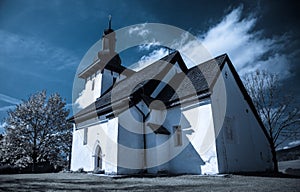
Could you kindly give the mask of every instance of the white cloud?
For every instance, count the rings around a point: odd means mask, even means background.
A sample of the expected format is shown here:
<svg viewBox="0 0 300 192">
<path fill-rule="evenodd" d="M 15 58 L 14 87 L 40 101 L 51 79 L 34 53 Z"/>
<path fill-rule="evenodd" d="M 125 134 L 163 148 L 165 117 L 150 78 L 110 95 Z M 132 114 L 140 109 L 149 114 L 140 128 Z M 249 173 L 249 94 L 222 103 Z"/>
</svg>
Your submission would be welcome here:
<svg viewBox="0 0 300 192">
<path fill-rule="evenodd" d="M 221 22 L 210 29 L 204 34 L 200 36 L 200 40 L 212 55 L 216 56 L 225 53 L 229 55 L 240 75 L 242 75 L 249 71 L 253 71 L 257 69 L 267 69 L 271 72 L 279 73 L 282 78 L 286 77 L 290 72 L 288 55 L 281 53 L 288 37 L 287 36 L 267 38 L 263 38 L 262 31 L 255 31 L 254 29 L 257 19 L 252 15 L 247 18 L 241 18 L 242 7 L 239 7 L 224 17 L 224 18 Z M 266 60 L 264 57 L 267 55 Z"/>
<path fill-rule="evenodd" d="M 137 35 L 142 37 L 145 38 L 150 32 L 149 30 L 145 28 L 146 24 L 142 24 L 137 26 L 131 27 L 128 31 L 129 35 Z"/>
<path fill-rule="evenodd" d="M 0 56 L 4 58 L 9 61 L 11 60 L 15 61 L 16 60 L 23 60 L 30 61 L 37 66 L 42 66 L 46 69 L 53 68 L 51 69 L 61 70 L 66 68 L 70 66 L 75 66 L 78 62 L 78 58 L 70 51 L 63 48 L 54 46 L 40 39 L 32 37 L 26 36 L 22 36 L 17 34 L 2 30 L 0 30 L 0 36 L 1 42 L 0 47 L 1 51 Z M 23 70 L 18 70 L 21 72 L 25 71 L 22 66 Z M 29 74 L 32 69 L 28 69 Z"/>
<path fill-rule="evenodd" d="M 139 50 L 139 51 L 143 51 L 146 50 L 147 51 L 156 46 L 159 46 L 160 44 L 160 42 L 156 41 L 154 39 L 151 41 L 149 41 L 144 44 L 138 46 Z"/>
<path fill-rule="evenodd" d="M 0 101 L 2 101 L 12 104 L 17 104 L 21 103 L 21 100 L 8 96 L 4 94 L 1 94 L 0 92 Z"/>
<path fill-rule="evenodd" d="M 10 109 L 13 109 L 17 106 L 15 105 L 12 105 L 8 106 L 0 107 L 0 112 L 4 112 Z"/>
<path fill-rule="evenodd" d="M 73 106 L 73 104 L 71 103 L 67 103 L 66 106 L 66 108 L 72 108 Z"/>
<path fill-rule="evenodd" d="M 239 74 L 242 75 L 250 71 L 254 71 L 257 69 L 266 69 L 271 72 L 279 74 L 281 78 L 287 78 L 290 74 L 290 64 L 289 57 L 291 57 L 293 53 L 288 55 L 283 52 L 283 48 L 287 46 L 288 38 L 287 34 L 280 37 L 275 37 L 267 38 L 263 36 L 263 31 L 254 30 L 257 20 L 257 19 L 253 14 L 246 18 L 242 18 L 241 14 L 242 12 L 242 7 L 238 7 L 225 16 L 219 23 L 209 29 L 205 33 L 196 35 L 198 40 L 189 40 L 187 33 L 182 35 L 182 38 L 173 43 L 172 47 L 178 50 L 182 53 L 186 53 L 193 58 L 193 64 L 191 61 L 187 61 L 183 54 L 183 58 L 186 62 L 188 67 L 191 67 L 204 61 L 222 54 L 227 53 L 235 66 Z M 138 63 L 140 68 L 147 61 L 154 61 L 161 56 L 161 51 L 154 51 L 147 56 L 142 57 Z M 131 30 L 132 34 L 137 31 L 142 30 L 142 27 L 136 27 Z M 154 39 L 153 42 L 161 44 Z"/>
<path fill-rule="evenodd" d="M 138 71 L 148 66 L 154 62 L 160 59 L 168 54 L 168 50 L 164 48 L 161 48 L 154 50 L 148 55 L 143 56 L 138 62 L 130 66 L 129 68 L 134 70 L 137 71 Z"/>
</svg>

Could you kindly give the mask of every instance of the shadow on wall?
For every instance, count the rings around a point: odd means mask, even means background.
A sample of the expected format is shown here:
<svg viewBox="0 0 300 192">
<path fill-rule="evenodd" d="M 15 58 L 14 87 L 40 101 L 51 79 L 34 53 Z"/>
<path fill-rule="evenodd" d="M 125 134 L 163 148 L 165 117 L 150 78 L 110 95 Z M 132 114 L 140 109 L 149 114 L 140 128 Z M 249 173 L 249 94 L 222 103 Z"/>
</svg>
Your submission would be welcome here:
<svg viewBox="0 0 300 192">
<path fill-rule="evenodd" d="M 170 166 L 170 170 L 169 172 L 173 174 L 202 174 L 201 170 L 201 166 L 205 164 L 205 163 L 193 146 L 190 142 L 185 148 L 185 149 L 169 162 Z"/>
</svg>

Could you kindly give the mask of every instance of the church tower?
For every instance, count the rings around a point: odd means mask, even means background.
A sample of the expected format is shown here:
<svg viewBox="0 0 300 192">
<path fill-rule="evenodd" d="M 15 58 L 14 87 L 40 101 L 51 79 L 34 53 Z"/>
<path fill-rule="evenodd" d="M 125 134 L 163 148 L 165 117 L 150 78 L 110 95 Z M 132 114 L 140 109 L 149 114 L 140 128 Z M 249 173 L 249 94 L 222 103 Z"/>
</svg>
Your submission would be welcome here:
<svg viewBox="0 0 300 192">
<path fill-rule="evenodd" d="M 116 41 L 116 35 L 114 31 L 111 27 L 111 16 L 109 16 L 109 18 L 108 29 L 105 29 L 103 33 L 102 40 L 102 51 L 98 52 L 101 53 L 106 53 L 111 54 L 111 55 L 115 53 Z"/>
<path fill-rule="evenodd" d="M 116 47 L 116 35 L 115 31 L 111 27 L 111 16 L 109 16 L 108 28 L 103 31 L 102 40 L 102 50 L 99 51 L 93 63 L 87 67 L 81 72 L 78 75 L 79 78 L 85 79 L 85 90 L 83 91 L 81 96 L 77 99 L 81 107 L 85 107 L 94 102 L 98 98 L 110 91 L 115 83 L 120 80 L 125 78 L 133 73 L 133 71 L 121 65 L 121 60 L 119 54 L 115 51 Z"/>
</svg>

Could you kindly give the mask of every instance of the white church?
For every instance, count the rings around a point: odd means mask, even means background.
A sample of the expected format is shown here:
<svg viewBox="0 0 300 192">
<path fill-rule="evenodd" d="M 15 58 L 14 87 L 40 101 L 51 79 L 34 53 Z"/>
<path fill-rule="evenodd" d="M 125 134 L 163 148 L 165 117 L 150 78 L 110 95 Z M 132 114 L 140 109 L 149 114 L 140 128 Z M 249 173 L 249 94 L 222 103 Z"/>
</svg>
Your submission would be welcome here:
<svg viewBox="0 0 300 192">
<path fill-rule="evenodd" d="M 114 31 L 110 27 L 103 32 L 102 47 L 93 63 L 79 73 L 78 77 L 85 80 L 85 90 L 79 99 L 86 101 L 86 106 L 70 119 L 74 124 L 71 165 L 71 170 L 77 170 L 82 168 L 86 171 L 100 170 L 106 174 L 138 174 L 142 173 L 153 174 L 210 174 L 244 172 L 257 172 L 271 170 L 272 166 L 271 155 L 265 129 L 244 86 L 228 56 L 225 54 L 188 69 L 178 50 L 173 51 L 163 58 L 140 70 L 135 71 L 122 66 L 121 59 L 115 51 L 116 36 Z"/>
</svg>

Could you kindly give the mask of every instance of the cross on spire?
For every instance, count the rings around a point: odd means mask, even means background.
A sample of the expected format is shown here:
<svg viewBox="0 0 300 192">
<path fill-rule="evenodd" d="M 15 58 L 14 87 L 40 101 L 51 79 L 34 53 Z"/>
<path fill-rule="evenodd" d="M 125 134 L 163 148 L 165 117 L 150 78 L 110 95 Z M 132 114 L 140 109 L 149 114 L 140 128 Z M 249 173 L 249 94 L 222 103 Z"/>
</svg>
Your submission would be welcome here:
<svg viewBox="0 0 300 192">
<path fill-rule="evenodd" d="M 112 16 L 110 14 L 108 18 L 109 18 L 109 24 L 108 22 L 109 26 L 108 26 L 110 30 L 111 28 L 111 22 Z"/>
</svg>

